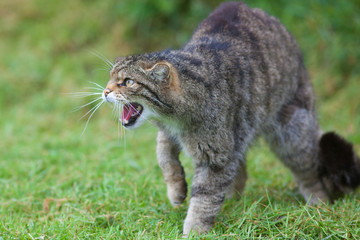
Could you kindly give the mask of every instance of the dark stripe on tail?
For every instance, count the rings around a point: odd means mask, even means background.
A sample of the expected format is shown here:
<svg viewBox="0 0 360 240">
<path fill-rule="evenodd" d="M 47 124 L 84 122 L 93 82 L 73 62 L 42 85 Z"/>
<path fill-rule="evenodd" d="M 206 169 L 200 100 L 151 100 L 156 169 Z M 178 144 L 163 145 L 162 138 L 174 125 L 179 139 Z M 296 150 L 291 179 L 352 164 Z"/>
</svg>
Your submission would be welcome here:
<svg viewBox="0 0 360 240">
<path fill-rule="evenodd" d="M 320 140 L 320 150 L 322 162 L 322 166 L 320 170 L 320 177 L 329 179 L 333 183 L 331 195 L 337 195 L 346 193 L 346 189 L 353 189 L 357 188 L 360 184 L 360 161 L 353 148 L 353 145 L 332 131 L 323 135 Z"/>
</svg>

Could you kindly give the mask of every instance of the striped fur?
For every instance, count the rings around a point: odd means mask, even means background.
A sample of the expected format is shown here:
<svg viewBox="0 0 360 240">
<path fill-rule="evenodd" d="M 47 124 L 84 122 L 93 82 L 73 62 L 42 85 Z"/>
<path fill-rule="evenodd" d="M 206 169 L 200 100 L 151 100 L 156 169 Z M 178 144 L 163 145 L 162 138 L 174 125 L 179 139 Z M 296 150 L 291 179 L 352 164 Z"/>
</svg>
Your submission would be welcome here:
<svg viewBox="0 0 360 240">
<path fill-rule="evenodd" d="M 329 188 L 324 185 L 324 179 L 331 184 L 330 170 L 319 171 L 327 162 L 322 160 L 319 142 L 322 134 L 319 128 L 314 107 L 314 95 L 307 71 L 304 67 L 301 52 L 293 37 L 277 20 L 258 9 L 250 9 L 245 4 L 237 2 L 228 2 L 222 4 L 201 23 L 189 42 L 181 49 L 118 58 L 107 86 L 121 102 L 121 95 L 130 101 L 139 103 L 151 112 L 150 117 L 159 128 L 157 151 L 158 161 L 168 187 L 168 197 L 174 206 L 183 203 L 187 193 L 187 187 L 184 170 L 178 158 L 181 149 L 193 158 L 195 169 L 189 208 L 184 225 L 184 235 L 192 230 L 202 233 L 210 230 L 226 196 L 231 196 L 234 192 L 241 193 L 245 186 L 246 176 L 245 154 L 250 143 L 259 135 L 264 136 L 275 153 L 292 172 L 306 201 L 312 204 L 329 199 Z M 134 79 L 136 84 L 128 88 L 121 84 L 129 78 Z M 355 171 L 356 187 L 358 186 L 359 173 Z"/>
</svg>

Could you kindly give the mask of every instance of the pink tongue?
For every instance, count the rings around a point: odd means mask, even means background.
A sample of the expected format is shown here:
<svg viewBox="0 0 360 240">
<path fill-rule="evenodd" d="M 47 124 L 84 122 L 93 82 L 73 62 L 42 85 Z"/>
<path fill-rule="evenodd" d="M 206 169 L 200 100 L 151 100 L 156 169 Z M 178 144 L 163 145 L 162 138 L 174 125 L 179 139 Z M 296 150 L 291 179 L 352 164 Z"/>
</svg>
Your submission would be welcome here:
<svg viewBox="0 0 360 240">
<path fill-rule="evenodd" d="M 136 111 L 135 112 L 135 107 L 131 104 L 127 104 L 123 106 L 123 110 L 121 114 L 121 120 L 122 122 L 126 121 L 130 121 L 129 120 L 131 117 Z"/>
</svg>

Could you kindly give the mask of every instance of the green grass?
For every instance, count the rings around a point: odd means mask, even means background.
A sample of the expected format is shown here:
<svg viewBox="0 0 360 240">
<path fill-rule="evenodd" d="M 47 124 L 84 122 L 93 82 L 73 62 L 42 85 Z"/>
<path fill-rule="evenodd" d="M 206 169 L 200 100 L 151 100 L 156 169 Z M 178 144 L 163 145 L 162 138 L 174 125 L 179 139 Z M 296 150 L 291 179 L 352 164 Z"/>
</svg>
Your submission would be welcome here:
<svg viewBox="0 0 360 240">
<path fill-rule="evenodd" d="M 0 239 L 180 239 L 188 202 L 176 210 L 172 208 L 166 197 L 166 189 L 155 155 L 155 143 L 156 129 L 148 124 L 119 138 L 117 123 L 113 121 L 110 107 L 105 106 L 95 114 L 83 136 L 82 134 L 86 120 L 77 120 L 91 108 L 72 113 L 72 108 L 85 104 L 88 100 L 70 97 L 64 93 L 81 91 L 93 81 L 105 85 L 109 76 L 103 63 L 88 51 L 96 51 L 111 59 L 117 56 L 180 46 L 185 43 L 198 23 L 220 1 L 192 1 L 189 8 L 178 9 L 179 1 L 156 0 L 154 6 L 143 0 L 128 1 L 46 1 L 4 0 L 0 4 L 0 120 Z M 317 102 L 321 126 L 326 131 L 335 130 L 354 143 L 356 151 L 360 154 L 360 101 L 359 88 L 360 72 L 359 63 L 360 5 L 355 1 L 283 1 L 272 2 L 264 1 L 249 1 L 250 6 L 262 8 L 279 18 L 295 36 L 303 50 L 308 68 L 318 97 Z M 227 200 L 217 220 L 215 227 L 205 238 L 234 239 L 260 238 L 333 239 L 360 239 L 360 210 L 359 191 L 330 205 L 307 207 L 298 193 L 289 171 L 277 160 L 261 139 L 250 151 L 247 157 L 249 177 L 243 198 L 239 201 Z M 191 159 L 181 156 L 190 184 L 193 170 Z"/>
</svg>

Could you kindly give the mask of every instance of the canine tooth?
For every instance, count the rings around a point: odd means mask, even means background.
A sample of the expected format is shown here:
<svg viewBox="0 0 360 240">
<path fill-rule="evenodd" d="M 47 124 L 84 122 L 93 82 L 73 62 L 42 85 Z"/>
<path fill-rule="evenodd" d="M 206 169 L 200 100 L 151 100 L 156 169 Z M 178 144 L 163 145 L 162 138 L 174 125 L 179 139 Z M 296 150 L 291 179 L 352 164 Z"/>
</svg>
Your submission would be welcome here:
<svg viewBox="0 0 360 240">
<path fill-rule="evenodd" d="M 124 125 L 125 124 L 128 124 L 128 120 L 123 120 Z"/>
</svg>

